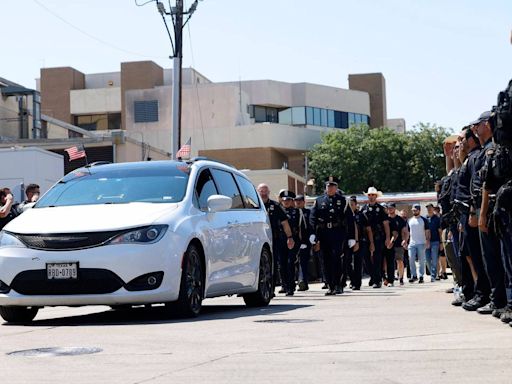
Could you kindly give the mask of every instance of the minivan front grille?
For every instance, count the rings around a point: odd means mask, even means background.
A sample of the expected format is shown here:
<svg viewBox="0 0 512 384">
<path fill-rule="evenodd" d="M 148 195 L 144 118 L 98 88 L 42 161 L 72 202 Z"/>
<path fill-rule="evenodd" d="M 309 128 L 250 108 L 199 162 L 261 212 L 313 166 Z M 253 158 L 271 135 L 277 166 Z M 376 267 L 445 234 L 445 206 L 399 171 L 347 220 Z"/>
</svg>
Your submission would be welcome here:
<svg viewBox="0 0 512 384">
<path fill-rule="evenodd" d="M 94 247 L 99 246 L 115 236 L 127 231 L 122 231 L 95 232 L 83 233 L 74 233 L 52 234 L 19 234 L 11 233 L 11 235 L 15 236 L 24 244 L 29 248 L 41 250 L 74 250 Z"/>
</svg>

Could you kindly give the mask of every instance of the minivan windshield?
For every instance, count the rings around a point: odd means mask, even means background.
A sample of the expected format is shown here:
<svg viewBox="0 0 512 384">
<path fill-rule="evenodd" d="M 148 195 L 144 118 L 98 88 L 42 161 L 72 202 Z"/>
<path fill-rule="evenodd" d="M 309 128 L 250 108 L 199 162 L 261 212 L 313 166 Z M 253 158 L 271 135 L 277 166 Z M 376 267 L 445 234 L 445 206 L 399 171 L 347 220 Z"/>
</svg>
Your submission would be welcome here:
<svg viewBox="0 0 512 384">
<path fill-rule="evenodd" d="M 156 167 L 120 167 L 101 166 L 105 169 L 91 169 L 83 168 L 68 174 L 45 194 L 36 204 L 34 208 L 81 205 L 104 204 L 123 204 L 135 202 L 162 203 L 173 203 L 181 201 L 184 197 L 189 176 L 187 167 L 174 166 Z"/>
</svg>

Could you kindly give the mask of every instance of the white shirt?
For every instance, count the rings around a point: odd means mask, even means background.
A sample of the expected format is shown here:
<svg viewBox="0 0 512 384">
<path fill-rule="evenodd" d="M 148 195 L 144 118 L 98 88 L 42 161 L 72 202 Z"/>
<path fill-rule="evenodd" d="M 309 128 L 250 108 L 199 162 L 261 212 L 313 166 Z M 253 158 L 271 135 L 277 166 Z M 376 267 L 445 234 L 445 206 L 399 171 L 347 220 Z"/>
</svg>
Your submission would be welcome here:
<svg viewBox="0 0 512 384">
<path fill-rule="evenodd" d="M 420 216 L 414 216 L 409 219 L 408 223 L 410 234 L 410 245 L 417 245 L 426 244 L 426 235 L 425 230 L 429 229 L 428 225 L 428 221 L 419 215 Z"/>
</svg>

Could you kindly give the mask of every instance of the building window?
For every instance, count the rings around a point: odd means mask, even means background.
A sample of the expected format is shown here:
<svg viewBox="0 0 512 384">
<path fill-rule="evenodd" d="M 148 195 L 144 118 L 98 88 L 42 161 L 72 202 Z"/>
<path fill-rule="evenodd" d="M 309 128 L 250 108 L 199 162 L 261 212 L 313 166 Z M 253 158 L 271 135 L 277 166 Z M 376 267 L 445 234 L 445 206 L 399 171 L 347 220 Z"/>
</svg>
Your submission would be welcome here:
<svg viewBox="0 0 512 384">
<path fill-rule="evenodd" d="M 255 122 L 259 123 L 262 122 L 266 122 L 267 115 L 266 114 L 266 107 L 256 106 L 254 108 L 254 114 Z"/>
<path fill-rule="evenodd" d="M 292 116 L 291 109 L 286 109 L 279 112 L 279 124 L 287 125 L 291 125 L 292 123 Z"/>
<path fill-rule="evenodd" d="M 346 129 L 349 128 L 348 115 L 348 113 L 346 112 L 341 112 L 341 127 L 342 129 Z"/>
<path fill-rule="evenodd" d="M 321 126 L 327 126 L 327 110 L 325 109 L 321 109 Z"/>
<path fill-rule="evenodd" d="M 314 125 L 313 108 L 311 107 L 306 107 L 306 124 L 310 125 Z"/>
<path fill-rule="evenodd" d="M 108 130 L 121 129 L 121 113 L 107 113 L 105 114 L 83 115 L 74 115 L 74 125 L 89 131 Z"/>
<path fill-rule="evenodd" d="M 278 109 L 276 108 L 266 107 L 266 122 L 277 123 L 278 123 Z"/>
<path fill-rule="evenodd" d="M 314 125 L 321 126 L 321 115 L 320 108 L 313 108 L 314 121 Z"/>
<path fill-rule="evenodd" d="M 356 125 L 360 125 L 362 121 L 361 120 L 361 115 L 359 114 L 355 114 L 355 123 Z"/>
<path fill-rule="evenodd" d="M 291 108 L 292 112 L 292 124 L 295 125 L 304 125 L 306 124 L 305 107 L 293 107 Z"/>
<path fill-rule="evenodd" d="M 327 110 L 327 126 L 330 127 L 335 127 L 335 111 L 333 110 Z"/>
<path fill-rule="evenodd" d="M 348 113 L 348 119 L 349 127 L 353 125 L 354 123 L 355 125 L 355 114 L 353 113 Z"/>
<path fill-rule="evenodd" d="M 151 100 L 147 101 L 134 101 L 134 119 L 135 123 L 139 123 L 156 122 L 158 121 L 158 100 Z"/>
</svg>

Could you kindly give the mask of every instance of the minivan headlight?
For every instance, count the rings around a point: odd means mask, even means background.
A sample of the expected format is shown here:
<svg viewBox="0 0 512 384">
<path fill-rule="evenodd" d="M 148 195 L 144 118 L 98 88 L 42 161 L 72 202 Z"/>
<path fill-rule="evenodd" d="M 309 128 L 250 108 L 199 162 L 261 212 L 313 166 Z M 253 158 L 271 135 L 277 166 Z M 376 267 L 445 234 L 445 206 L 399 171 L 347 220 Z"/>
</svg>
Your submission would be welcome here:
<svg viewBox="0 0 512 384">
<path fill-rule="evenodd" d="M 15 236 L 9 233 L 4 231 L 0 231 L 0 248 L 15 247 L 26 248 L 26 246 Z"/>
<path fill-rule="evenodd" d="M 111 239 L 107 244 L 150 244 L 155 243 L 161 239 L 165 233 L 168 227 L 167 225 L 153 225 L 151 226 L 135 229 L 131 231 L 123 233 Z"/>
</svg>

